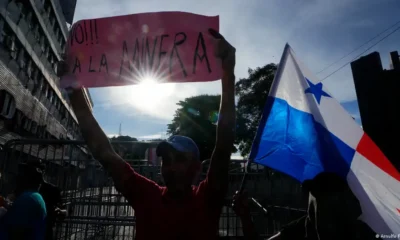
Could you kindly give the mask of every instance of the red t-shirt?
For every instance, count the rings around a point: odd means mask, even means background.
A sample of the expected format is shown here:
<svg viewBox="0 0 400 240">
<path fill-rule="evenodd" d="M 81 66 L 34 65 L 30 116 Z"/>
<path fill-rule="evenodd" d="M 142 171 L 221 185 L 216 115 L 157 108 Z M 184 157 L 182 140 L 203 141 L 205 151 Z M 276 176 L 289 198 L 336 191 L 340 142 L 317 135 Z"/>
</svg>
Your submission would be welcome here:
<svg viewBox="0 0 400 240">
<path fill-rule="evenodd" d="M 207 178 L 197 186 L 192 186 L 192 192 L 185 198 L 178 201 L 170 198 L 167 193 L 167 189 L 144 177 L 134 171 L 127 162 L 122 169 L 120 175 L 114 180 L 117 190 L 123 194 L 135 211 L 136 221 L 136 240 L 150 240 L 154 239 L 177 240 L 193 240 L 218 239 L 218 234 L 219 220 L 225 194 L 225 191 L 213 191 L 210 187 Z"/>
</svg>

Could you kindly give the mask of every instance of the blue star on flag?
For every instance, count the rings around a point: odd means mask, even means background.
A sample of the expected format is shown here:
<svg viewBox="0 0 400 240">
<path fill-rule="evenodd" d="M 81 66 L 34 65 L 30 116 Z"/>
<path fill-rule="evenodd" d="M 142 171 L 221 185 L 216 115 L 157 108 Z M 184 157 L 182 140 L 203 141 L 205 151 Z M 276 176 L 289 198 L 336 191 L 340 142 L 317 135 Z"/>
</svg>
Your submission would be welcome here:
<svg viewBox="0 0 400 240">
<path fill-rule="evenodd" d="M 313 84 L 309 79 L 305 78 L 308 83 L 309 86 L 310 87 L 305 90 L 305 93 L 309 93 L 313 94 L 318 104 L 320 104 L 320 103 L 322 96 L 327 97 L 332 97 L 322 89 L 323 87 L 322 83 L 320 82 L 316 84 Z"/>
</svg>

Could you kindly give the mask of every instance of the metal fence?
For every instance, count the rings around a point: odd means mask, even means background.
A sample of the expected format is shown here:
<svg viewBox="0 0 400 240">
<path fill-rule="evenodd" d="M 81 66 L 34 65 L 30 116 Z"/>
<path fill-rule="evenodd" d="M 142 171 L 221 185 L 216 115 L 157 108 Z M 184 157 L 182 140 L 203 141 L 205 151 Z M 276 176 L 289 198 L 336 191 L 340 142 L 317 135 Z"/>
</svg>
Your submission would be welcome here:
<svg viewBox="0 0 400 240">
<path fill-rule="evenodd" d="M 56 185 L 62 190 L 62 203 L 68 212 L 68 218 L 55 224 L 55 239 L 75 240 L 86 239 L 96 240 L 107 239 L 123 240 L 128 239 L 134 239 L 135 233 L 135 216 L 134 211 L 123 197 L 115 190 L 112 180 L 97 161 L 93 159 L 84 142 L 63 140 L 12 140 L 5 144 L 0 160 L 0 194 L 4 196 L 12 192 L 15 186 L 15 180 L 18 170 L 18 163 L 25 162 L 36 159 L 41 159 L 45 162 L 46 168 L 44 177 L 46 181 Z M 254 166 L 249 168 L 246 188 L 251 196 L 261 203 L 269 211 L 266 216 L 256 204 L 250 204 L 252 216 L 260 236 L 268 237 L 277 232 L 285 224 L 305 214 L 304 205 L 304 199 L 301 199 L 299 185 L 289 178 L 265 168 Z M 234 239 L 243 235 L 240 219 L 234 213 L 230 207 L 233 194 L 239 187 L 243 178 L 244 168 L 233 166 L 230 173 L 230 185 L 227 199 L 220 218 L 220 236 Z M 161 184 L 160 167 L 148 165 L 146 161 L 126 159 L 137 172 Z M 205 176 L 206 168 L 202 176 Z"/>
</svg>

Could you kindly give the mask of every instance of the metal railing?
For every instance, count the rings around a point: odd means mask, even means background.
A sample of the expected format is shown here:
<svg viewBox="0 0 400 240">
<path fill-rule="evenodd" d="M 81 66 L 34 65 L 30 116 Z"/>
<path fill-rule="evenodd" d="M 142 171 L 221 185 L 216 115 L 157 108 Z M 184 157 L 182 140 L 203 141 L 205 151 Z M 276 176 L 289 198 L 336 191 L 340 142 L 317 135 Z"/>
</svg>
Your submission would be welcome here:
<svg viewBox="0 0 400 240">
<path fill-rule="evenodd" d="M 18 163 L 24 162 L 36 159 L 41 159 L 46 163 L 45 180 L 58 186 L 62 191 L 62 203 L 68 212 L 68 217 L 63 221 L 57 222 L 54 233 L 56 239 L 72 240 L 89 239 L 95 240 L 106 239 L 134 239 L 135 233 L 135 213 L 123 196 L 118 193 L 114 187 L 112 180 L 99 164 L 91 156 L 83 141 L 55 140 L 25 140 L 21 139 L 7 142 L 4 147 L 0 159 L 0 170 L 1 174 L 0 187 L 0 194 L 4 196 L 11 192 L 15 186 L 15 178 L 18 171 Z M 246 183 L 246 188 L 250 196 L 257 200 L 264 207 L 265 211 L 256 204 L 250 204 L 250 209 L 259 235 L 265 237 L 273 235 L 284 225 L 300 217 L 305 214 L 305 202 L 295 197 L 300 195 L 294 191 L 299 189 L 295 182 L 289 180 L 285 183 L 285 176 L 267 169 L 256 166 L 250 169 Z M 239 237 L 243 235 L 240 219 L 234 213 L 230 207 L 233 194 L 240 187 L 244 170 L 237 169 L 233 166 L 229 176 L 230 182 L 226 203 L 220 218 L 220 228 L 219 235 L 227 237 Z M 142 160 L 137 161 L 130 158 L 129 162 L 137 172 L 161 184 L 160 166 L 150 166 Z M 121 144 L 138 144 L 134 142 L 121 142 Z M 112 142 L 114 147 L 118 147 L 119 142 Z M 205 169 L 203 175 L 205 178 Z"/>
</svg>

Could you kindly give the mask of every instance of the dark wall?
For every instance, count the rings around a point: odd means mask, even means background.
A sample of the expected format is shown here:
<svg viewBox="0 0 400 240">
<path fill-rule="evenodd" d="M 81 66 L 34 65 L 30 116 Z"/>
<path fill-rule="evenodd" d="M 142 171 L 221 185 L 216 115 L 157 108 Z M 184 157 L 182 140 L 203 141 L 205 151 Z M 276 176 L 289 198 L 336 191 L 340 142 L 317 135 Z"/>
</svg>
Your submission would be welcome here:
<svg viewBox="0 0 400 240">
<path fill-rule="evenodd" d="M 379 53 L 374 52 L 351 63 L 354 81 L 359 105 L 362 124 L 364 130 L 380 148 L 386 156 L 395 166 L 399 171 L 400 167 L 400 153 L 398 150 L 398 137 L 400 133 L 400 126 L 398 117 L 400 110 L 400 99 L 399 95 L 400 87 L 400 73 L 399 69 L 385 70 L 383 69 Z M 391 57 L 396 57 L 393 53 Z M 392 62 L 397 62 L 394 58 Z"/>
</svg>

